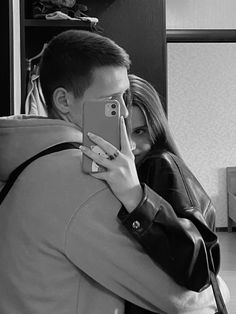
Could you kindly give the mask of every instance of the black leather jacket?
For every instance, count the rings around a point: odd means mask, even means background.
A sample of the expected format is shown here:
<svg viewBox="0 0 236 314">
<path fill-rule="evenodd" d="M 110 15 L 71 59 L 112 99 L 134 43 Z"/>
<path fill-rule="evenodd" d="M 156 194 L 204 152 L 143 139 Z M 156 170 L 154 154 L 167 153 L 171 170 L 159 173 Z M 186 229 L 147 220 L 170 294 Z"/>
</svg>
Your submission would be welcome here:
<svg viewBox="0 0 236 314">
<path fill-rule="evenodd" d="M 179 284 L 187 288 L 198 292 L 209 286 L 210 282 L 206 245 L 213 245 L 212 255 L 213 263 L 210 267 L 215 267 L 214 272 L 218 274 L 220 263 L 220 256 L 218 239 L 214 232 L 215 224 L 215 210 L 209 197 L 195 177 L 182 160 L 173 154 L 166 151 L 155 151 L 145 157 L 138 169 L 140 182 L 144 182 L 143 186 L 144 190 L 144 195 L 143 199 L 137 208 L 130 215 L 123 207 L 119 212 L 118 217 L 129 231 L 142 246 L 150 257 Z M 126 307 L 126 314 L 136 313 L 151 313 L 129 303 Z"/>
</svg>

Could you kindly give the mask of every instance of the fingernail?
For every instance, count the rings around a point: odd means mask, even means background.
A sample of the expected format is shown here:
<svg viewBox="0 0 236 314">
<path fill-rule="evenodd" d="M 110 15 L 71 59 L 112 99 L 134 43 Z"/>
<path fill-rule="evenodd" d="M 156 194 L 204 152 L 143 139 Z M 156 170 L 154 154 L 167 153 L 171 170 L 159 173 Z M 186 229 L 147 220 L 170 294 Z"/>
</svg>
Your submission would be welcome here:
<svg viewBox="0 0 236 314">
<path fill-rule="evenodd" d="M 90 137 L 95 137 L 95 135 L 93 133 L 89 132 L 86 134 Z"/>
</svg>

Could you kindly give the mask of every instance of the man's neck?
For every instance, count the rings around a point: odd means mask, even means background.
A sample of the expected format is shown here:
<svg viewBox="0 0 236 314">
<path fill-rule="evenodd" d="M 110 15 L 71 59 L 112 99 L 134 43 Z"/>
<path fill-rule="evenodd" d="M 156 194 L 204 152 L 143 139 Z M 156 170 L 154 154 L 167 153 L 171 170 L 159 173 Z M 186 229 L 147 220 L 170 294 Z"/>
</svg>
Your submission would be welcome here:
<svg viewBox="0 0 236 314">
<path fill-rule="evenodd" d="M 64 116 L 65 115 L 60 114 L 58 111 L 53 108 L 48 112 L 48 118 L 51 119 L 55 119 L 66 120 Z"/>
<path fill-rule="evenodd" d="M 48 118 L 51 119 L 56 119 L 61 120 L 71 123 L 75 124 L 74 123 L 70 118 L 69 120 L 69 116 L 61 113 L 56 110 L 53 107 L 48 114 Z M 82 128 L 78 125 L 76 123 L 76 127 L 81 131 L 82 131 Z"/>
</svg>

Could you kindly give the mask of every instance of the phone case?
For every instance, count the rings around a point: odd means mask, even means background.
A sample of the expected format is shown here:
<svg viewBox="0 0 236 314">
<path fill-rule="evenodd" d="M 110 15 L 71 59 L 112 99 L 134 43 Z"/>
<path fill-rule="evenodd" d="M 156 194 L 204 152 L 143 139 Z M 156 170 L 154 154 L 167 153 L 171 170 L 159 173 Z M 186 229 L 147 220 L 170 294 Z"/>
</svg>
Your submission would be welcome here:
<svg viewBox="0 0 236 314">
<path fill-rule="evenodd" d="M 117 148 L 120 149 L 120 103 L 116 100 L 100 100 L 102 101 L 90 102 L 86 102 L 83 107 L 83 145 L 89 147 L 99 154 L 104 154 L 104 157 L 108 157 L 107 156 L 102 149 L 89 139 L 87 135 L 88 131 L 102 137 L 105 140 L 109 142 Z M 101 166 L 95 163 L 94 161 L 84 154 L 83 153 L 82 168 L 85 173 L 99 172 L 106 170 Z"/>
</svg>

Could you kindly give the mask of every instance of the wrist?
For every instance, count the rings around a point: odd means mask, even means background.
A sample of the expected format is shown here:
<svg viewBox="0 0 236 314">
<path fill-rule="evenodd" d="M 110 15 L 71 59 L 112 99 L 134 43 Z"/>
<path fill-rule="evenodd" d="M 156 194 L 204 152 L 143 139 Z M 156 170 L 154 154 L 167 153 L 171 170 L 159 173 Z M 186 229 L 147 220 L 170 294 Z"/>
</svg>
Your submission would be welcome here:
<svg viewBox="0 0 236 314">
<path fill-rule="evenodd" d="M 143 197 L 144 193 L 142 188 L 141 185 L 139 185 L 135 187 L 130 192 L 127 199 L 122 202 L 127 211 L 130 213 L 136 208 L 137 208 L 139 204 L 140 204 L 143 199 Z"/>
</svg>

